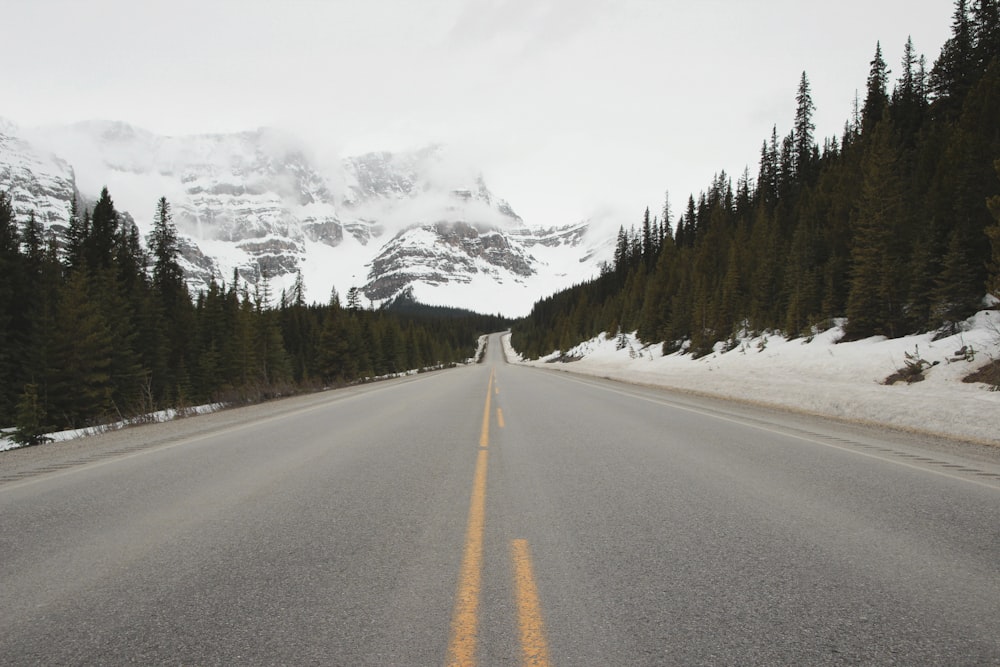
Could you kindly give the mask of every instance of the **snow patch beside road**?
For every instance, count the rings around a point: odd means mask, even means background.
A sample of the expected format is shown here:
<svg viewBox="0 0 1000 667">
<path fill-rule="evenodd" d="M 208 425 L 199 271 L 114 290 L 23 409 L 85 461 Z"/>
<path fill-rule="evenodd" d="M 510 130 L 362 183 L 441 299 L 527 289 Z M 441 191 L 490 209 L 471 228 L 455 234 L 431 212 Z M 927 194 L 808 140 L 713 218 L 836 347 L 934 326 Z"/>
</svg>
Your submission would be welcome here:
<svg viewBox="0 0 1000 667">
<path fill-rule="evenodd" d="M 1000 391 L 990 391 L 986 384 L 961 382 L 964 377 L 993 360 L 1000 359 L 1000 311 L 982 310 L 963 324 L 959 333 L 934 341 L 934 332 L 894 339 L 879 337 L 839 344 L 844 331 L 840 325 L 806 338 L 788 339 L 780 335 L 760 335 L 738 339 L 730 350 L 719 344 L 714 353 L 697 359 L 686 353 L 663 355 L 661 345 L 644 345 L 633 333 L 609 337 L 602 335 L 569 349 L 532 361 L 523 360 L 511 347 L 509 334 L 502 338 L 509 361 L 635 383 L 705 394 L 845 419 L 1000 445 Z M 886 378 L 905 366 L 908 354 L 934 364 L 925 370 L 923 382 L 884 385 Z M 579 358 L 570 362 L 558 362 L 560 358 Z"/>
</svg>

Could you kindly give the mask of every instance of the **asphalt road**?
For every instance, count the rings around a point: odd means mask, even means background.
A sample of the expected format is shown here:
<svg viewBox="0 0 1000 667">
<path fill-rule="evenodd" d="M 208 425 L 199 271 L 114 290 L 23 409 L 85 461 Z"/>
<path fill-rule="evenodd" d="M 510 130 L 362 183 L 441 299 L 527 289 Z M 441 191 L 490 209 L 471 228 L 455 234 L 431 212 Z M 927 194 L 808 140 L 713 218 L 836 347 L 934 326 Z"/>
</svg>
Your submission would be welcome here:
<svg viewBox="0 0 1000 667">
<path fill-rule="evenodd" d="M 493 665 L 1000 664 L 1000 459 L 997 452 L 535 369 L 505 365 L 495 336 L 483 364 L 121 432 L 68 444 L 0 455 L 0 664 L 88 664 Z"/>
</svg>

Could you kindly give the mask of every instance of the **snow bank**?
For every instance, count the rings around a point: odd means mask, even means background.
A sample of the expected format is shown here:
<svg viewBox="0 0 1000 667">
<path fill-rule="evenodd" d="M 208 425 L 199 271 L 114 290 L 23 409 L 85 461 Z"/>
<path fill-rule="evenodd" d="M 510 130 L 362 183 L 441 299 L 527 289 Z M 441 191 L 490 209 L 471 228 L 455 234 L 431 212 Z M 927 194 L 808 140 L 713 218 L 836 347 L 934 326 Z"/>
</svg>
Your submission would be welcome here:
<svg viewBox="0 0 1000 667">
<path fill-rule="evenodd" d="M 838 326 L 808 338 L 789 340 L 777 334 L 744 338 L 726 352 L 720 344 L 714 353 L 695 360 L 690 354 L 676 353 L 664 356 L 659 345 L 644 346 L 633 333 L 608 339 L 603 335 L 572 348 L 534 361 L 525 361 L 510 347 L 509 336 L 503 339 L 510 361 L 620 380 L 706 394 L 862 422 L 874 423 L 1000 445 L 1000 392 L 988 390 L 987 385 L 962 383 L 962 378 L 1000 356 L 1000 312 L 985 309 L 965 322 L 960 333 L 935 341 L 933 332 L 890 340 L 880 337 L 842 344 L 843 329 Z M 919 383 L 884 385 L 886 378 L 905 366 L 907 353 L 934 365 L 924 372 L 925 380 Z M 555 362 L 559 357 L 581 358 L 573 362 Z"/>
<path fill-rule="evenodd" d="M 221 403 L 215 403 L 191 407 L 183 410 L 167 409 L 132 419 L 109 424 L 84 428 L 67 430 L 46 434 L 49 441 L 60 442 L 116 430 L 141 423 L 165 422 L 182 417 L 209 413 L 217 411 L 225 406 Z M 20 447 L 20 445 L 10 438 L 0 436 L 0 452 Z M 0 432 L 6 432 L 13 433 L 14 427 L 0 429 Z"/>
</svg>

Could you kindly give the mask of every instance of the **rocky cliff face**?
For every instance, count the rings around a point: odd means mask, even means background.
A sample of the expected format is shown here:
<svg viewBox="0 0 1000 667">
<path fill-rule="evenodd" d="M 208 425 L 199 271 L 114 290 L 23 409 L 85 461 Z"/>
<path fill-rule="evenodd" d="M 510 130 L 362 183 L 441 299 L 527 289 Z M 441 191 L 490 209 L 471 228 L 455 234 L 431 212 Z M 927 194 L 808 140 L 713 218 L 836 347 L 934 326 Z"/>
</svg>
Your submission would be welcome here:
<svg viewBox="0 0 1000 667">
<path fill-rule="evenodd" d="M 512 243 L 509 237 L 497 229 L 489 226 L 478 226 L 464 222 L 440 222 L 435 224 L 416 226 L 402 231 L 384 245 L 373 261 L 364 290 L 371 299 L 390 299 L 417 282 L 431 286 L 453 283 L 468 284 L 477 276 L 487 276 L 497 282 L 524 280 L 535 274 L 534 260 L 520 244 Z"/>
<path fill-rule="evenodd" d="M 525 313 L 534 299 L 593 273 L 611 239 L 589 239 L 586 224 L 543 230 L 528 227 L 507 202 L 493 195 L 477 172 L 455 162 L 444 147 L 436 146 L 405 153 L 373 153 L 325 163 L 297 138 L 269 129 L 234 134 L 164 137 L 122 123 L 90 122 L 69 126 L 26 131 L 0 122 L 0 189 L 11 191 L 18 217 L 31 212 L 57 235 L 65 233 L 70 199 L 88 200 L 106 184 L 120 212 L 130 212 L 143 235 L 150 231 L 157 199 L 166 195 L 182 240 L 183 263 L 190 286 L 197 291 L 213 280 L 230 282 L 234 274 L 253 283 L 266 276 L 276 294 L 302 274 L 311 300 L 325 301 L 332 287 L 342 292 L 355 285 L 374 303 L 410 291 L 429 303 L 472 307 L 492 292 L 491 302 L 516 302 Z"/>
<path fill-rule="evenodd" d="M 48 152 L 34 147 L 28 142 L 9 133 L 12 128 L 0 125 L 0 190 L 7 192 L 12 198 L 15 215 L 19 219 L 25 219 L 33 212 L 38 221 L 60 235 L 65 233 L 69 215 L 69 204 L 77 195 L 73 170 L 67 162 Z"/>
</svg>

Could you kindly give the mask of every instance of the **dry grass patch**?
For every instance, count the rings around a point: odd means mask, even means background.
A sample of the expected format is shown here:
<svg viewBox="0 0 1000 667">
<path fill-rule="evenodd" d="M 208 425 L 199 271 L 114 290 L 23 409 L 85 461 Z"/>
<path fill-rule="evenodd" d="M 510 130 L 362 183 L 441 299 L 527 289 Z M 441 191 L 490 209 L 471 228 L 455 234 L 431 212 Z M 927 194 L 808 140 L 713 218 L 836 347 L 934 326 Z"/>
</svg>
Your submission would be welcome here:
<svg viewBox="0 0 1000 667">
<path fill-rule="evenodd" d="M 968 383 L 983 383 L 989 385 L 990 391 L 1000 391 L 1000 360 L 993 360 L 963 378 L 963 382 Z"/>
</svg>

